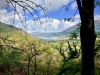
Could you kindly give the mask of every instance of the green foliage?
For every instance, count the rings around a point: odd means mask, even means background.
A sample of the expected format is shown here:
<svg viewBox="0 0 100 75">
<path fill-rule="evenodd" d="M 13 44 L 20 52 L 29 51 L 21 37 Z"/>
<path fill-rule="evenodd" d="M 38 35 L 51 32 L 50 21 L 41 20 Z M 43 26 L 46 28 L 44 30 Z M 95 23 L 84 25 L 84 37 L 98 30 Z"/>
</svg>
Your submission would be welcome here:
<svg viewBox="0 0 100 75">
<path fill-rule="evenodd" d="M 51 72 L 54 68 L 53 65 L 54 67 L 53 63 L 56 61 L 53 59 L 53 55 L 52 57 L 50 57 L 52 53 L 51 46 L 45 43 L 40 42 L 39 40 L 28 34 L 23 31 L 19 31 L 20 30 L 10 26 L 8 26 L 4 24 L 1 23 L 0 26 L 0 31 L 1 29 L 0 34 L 1 34 L 0 37 L 0 75 L 5 75 L 3 74 L 12 75 L 26 75 L 26 74 L 30 75 L 37 74 L 37 75 L 41 73 L 41 72 L 44 74 L 54 73 L 52 72 Z M 42 69 L 39 68 L 41 67 Z M 21 32 L 21 34 L 19 33 Z M 53 68 L 51 68 L 52 66 Z M 56 66 L 55 67 L 56 69 Z"/>
<path fill-rule="evenodd" d="M 21 60 L 20 56 L 21 58 L 21 53 L 17 51 L 14 49 L 7 47 L 3 47 L 3 45 L 1 49 L 2 51 L 0 54 L 0 68 L 3 70 L 0 70 L 0 73 L 10 74 L 8 73 L 12 74 L 12 71 L 14 67 L 18 67 L 19 65 L 19 63 Z"/>
<path fill-rule="evenodd" d="M 94 52 L 95 58 L 95 75 L 99 75 L 100 73 L 100 59 L 99 61 L 100 57 L 100 40 L 96 40 L 95 47 L 95 52 L 94 50 L 95 54 Z"/>
<path fill-rule="evenodd" d="M 81 67 L 81 63 L 80 62 L 72 61 L 68 61 L 70 62 L 66 62 L 66 66 L 62 67 L 60 73 L 59 71 L 58 75 L 80 75 Z"/>
<path fill-rule="evenodd" d="M 95 8 L 98 6 L 100 6 L 100 1 L 99 0 L 95 0 L 94 7 Z"/>
<path fill-rule="evenodd" d="M 70 18 L 64 18 L 64 21 L 70 21 L 72 19 Z"/>
<path fill-rule="evenodd" d="M 61 64 L 61 67 L 59 72 L 58 75 L 75 75 L 76 73 L 80 71 L 80 68 L 76 67 L 78 65 L 74 64 L 74 67 L 72 63 L 74 62 L 75 63 L 76 61 L 75 59 L 78 59 L 80 55 L 80 51 L 79 51 L 80 49 L 77 48 L 77 44 L 75 44 L 74 42 L 71 44 L 69 43 L 69 41 L 67 41 L 67 47 L 65 48 L 65 50 L 63 48 L 64 45 L 63 45 L 63 43 L 61 43 L 60 47 L 58 48 L 58 50 L 61 56 L 63 57 L 62 64 Z M 71 71 L 73 71 L 72 73 Z M 66 54 L 68 54 L 66 55 Z M 77 60 L 77 61 L 79 61 Z M 69 63 L 69 62 L 71 62 Z M 78 62 L 79 63 L 79 62 Z"/>
<path fill-rule="evenodd" d="M 42 73 L 46 74 L 45 72 L 45 71 L 49 73 L 46 73 L 49 74 L 53 68 L 50 67 L 53 66 L 53 62 L 51 61 L 54 61 L 53 57 L 54 56 L 50 57 L 52 53 L 51 48 L 50 50 L 50 45 L 45 44 L 34 38 L 28 37 L 27 38 L 21 37 L 20 36 L 15 39 L 16 38 L 12 38 L 16 36 L 15 35 L 9 36 L 8 37 L 2 33 L 2 36 L 0 36 L 0 68 L 2 68 L 6 71 L 4 72 L 2 71 L 1 73 L 13 74 L 15 75 L 15 74 L 24 73 L 23 75 L 27 74 L 29 75 L 33 75 L 35 73 L 38 75 L 38 74 L 42 72 Z M 42 71 L 38 68 L 40 67 L 43 67 L 41 68 L 45 70 L 43 71 Z M 20 73 L 19 69 L 22 68 L 22 70 Z M 44 65 L 43 66 L 39 65 L 42 64 Z M 12 42 L 15 41 L 14 43 Z M 46 63 L 44 64 L 42 63 Z M 23 66 L 24 64 L 24 68 Z M 44 67 L 45 66 L 47 67 Z"/>
<path fill-rule="evenodd" d="M 73 38 L 77 39 L 78 36 L 76 32 L 72 32 L 70 35 L 70 39 L 75 39 Z"/>
<path fill-rule="evenodd" d="M 76 40 L 72 40 L 65 42 L 67 41 L 42 41 L 35 38 L 30 35 L 27 34 L 27 32 L 24 36 L 24 32 L 23 30 L 21 34 L 15 29 L 14 31 L 11 27 L 9 28 L 4 25 L 5 26 L 3 27 L 8 29 L 8 31 L 5 31 L 6 29 L 0 32 L 0 75 L 58 75 L 80 75 L 81 67 L 81 62 L 80 64 L 81 57 L 80 59 L 81 50 L 80 52 L 81 47 L 80 46 L 80 42 Z M 99 39 L 96 43 L 95 48 L 96 67 L 96 75 L 99 75 L 100 71 L 99 72 L 100 68 L 99 58 L 100 54 L 100 44 Z M 78 33 L 80 28 L 79 28 L 74 31 L 77 33 Z M 6 33 L 11 30 L 13 30 L 13 32 Z M 1 26 L 1 30 L 2 30 L 3 26 Z"/>
<path fill-rule="evenodd" d="M 65 11 L 68 11 L 68 7 L 64 8 L 67 10 Z"/>
<path fill-rule="evenodd" d="M 100 38 L 100 32 L 96 32 L 97 38 Z"/>
<path fill-rule="evenodd" d="M 98 40 L 97 39 L 95 46 L 95 56 L 98 58 L 100 58 L 100 41 Z"/>
<path fill-rule="evenodd" d="M 69 37 L 71 38 L 69 39 L 77 39 L 78 35 L 79 37 L 80 28 L 81 24 L 79 22 L 77 29 L 75 31 L 71 32 Z"/>
</svg>

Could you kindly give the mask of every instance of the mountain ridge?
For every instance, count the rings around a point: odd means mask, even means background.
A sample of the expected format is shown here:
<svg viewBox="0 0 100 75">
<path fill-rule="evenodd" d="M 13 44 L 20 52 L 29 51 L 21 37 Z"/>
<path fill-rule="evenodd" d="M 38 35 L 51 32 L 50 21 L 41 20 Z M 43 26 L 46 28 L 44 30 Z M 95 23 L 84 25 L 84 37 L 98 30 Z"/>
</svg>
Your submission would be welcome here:
<svg viewBox="0 0 100 75">
<path fill-rule="evenodd" d="M 71 34 L 70 33 L 76 30 L 77 27 L 78 29 L 78 25 L 79 23 L 75 25 L 71 27 L 70 27 L 65 30 L 61 32 L 50 33 L 46 33 L 38 32 L 39 33 L 35 32 L 31 33 L 30 34 L 40 39 L 44 39 L 44 38 L 48 39 L 55 38 L 61 39 L 63 36 L 67 36 Z M 96 32 L 99 32 L 100 30 L 100 20 L 96 20 L 95 23 L 95 28 Z"/>
<path fill-rule="evenodd" d="M 73 32 L 77 27 L 78 29 L 78 25 L 79 23 L 75 25 L 70 27 L 63 31 L 61 32 L 64 33 L 69 33 Z M 100 31 L 100 20 L 96 20 L 94 21 L 95 25 L 95 30 L 96 32 Z"/>
<path fill-rule="evenodd" d="M 19 28 L 15 27 L 12 25 L 10 25 L 0 22 L 0 34 L 3 35 L 7 36 L 11 36 L 14 37 L 12 36 L 18 37 L 18 36 L 22 37 L 20 36 L 25 37 L 32 38 L 36 39 L 37 38 L 31 35 L 25 31 Z"/>
</svg>

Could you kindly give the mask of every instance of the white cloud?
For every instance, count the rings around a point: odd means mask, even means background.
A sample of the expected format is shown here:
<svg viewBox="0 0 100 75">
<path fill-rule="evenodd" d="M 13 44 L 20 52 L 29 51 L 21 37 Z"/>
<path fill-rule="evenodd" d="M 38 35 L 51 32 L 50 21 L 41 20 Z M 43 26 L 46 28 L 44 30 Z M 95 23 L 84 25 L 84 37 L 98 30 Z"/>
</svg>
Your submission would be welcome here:
<svg viewBox="0 0 100 75">
<path fill-rule="evenodd" d="M 53 21 L 51 25 L 52 26 L 48 26 L 53 29 L 51 30 L 57 30 L 58 26 L 60 23 L 60 21 L 56 19 L 53 19 Z"/>
<path fill-rule="evenodd" d="M 76 9 L 77 5 L 76 1 L 72 3 L 71 6 L 72 9 Z"/>
<path fill-rule="evenodd" d="M 62 31 L 78 23 L 79 22 L 73 22 L 65 21 L 64 23 L 64 20 L 60 21 L 57 19 L 53 19 L 53 22 L 51 18 L 47 18 L 47 23 L 45 18 L 41 18 L 40 20 L 41 22 L 40 26 L 38 20 L 37 23 L 36 21 L 37 25 L 31 20 L 27 21 L 28 29 L 27 28 L 28 32 L 33 31 L 39 31 L 37 32 L 41 31 L 39 32 L 44 31 L 45 31 L 45 28 L 48 33 L 50 31 L 55 32 Z"/>
<path fill-rule="evenodd" d="M 56 0 L 55 2 L 54 0 L 30 0 L 30 1 L 33 1 L 35 3 L 40 5 L 43 5 L 44 7 L 47 7 L 48 10 L 51 11 L 51 10 L 56 10 L 59 9 L 61 6 L 68 4 L 70 2 L 70 0 Z M 6 0 L 0 0 L 0 7 L 8 4 L 7 3 Z M 23 10 L 22 10 L 22 7 L 21 7 L 18 4 L 16 4 L 16 8 L 17 7 L 19 12 L 22 12 Z M 32 5 L 33 7 L 36 6 L 33 4 L 32 3 L 25 0 L 21 0 L 27 2 L 27 4 Z M 9 0 L 7 0 L 8 2 Z M 20 2 L 19 2 L 20 3 Z M 10 4 L 10 3 L 9 4 Z M 11 6 L 11 5 L 10 6 Z"/>
<path fill-rule="evenodd" d="M 23 13 L 23 8 L 21 6 L 17 5 L 16 8 L 19 13 Z M 34 9 L 38 9 L 40 8 L 35 8 L 36 6 L 30 2 L 29 2 L 25 0 L 21 0 L 24 1 L 29 5 L 33 7 Z M 37 4 L 41 4 L 40 5 L 43 3 L 42 0 L 29 0 L 32 1 Z M 28 10 L 32 12 L 33 10 L 31 8 L 25 7 L 29 9 Z M 28 12 L 27 10 L 26 12 Z M 23 4 L 22 3 L 22 5 L 23 5 Z M 26 6 L 27 6 L 27 5 L 26 4 Z"/>
<path fill-rule="evenodd" d="M 78 13 L 77 16 L 76 14 L 74 18 L 79 19 L 80 17 L 80 15 Z"/>
<path fill-rule="evenodd" d="M 4 9 L 2 10 L 0 10 L 0 15 L 6 15 L 7 13 L 8 12 Z"/>
<path fill-rule="evenodd" d="M 82 20 L 80 20 L 80 15 L 78 14 L 74 16 L 74 21 L 78 23 Z"/>
<path fill-rule="evenodd" d="M 56 10 L 63 6 L 64 5 L 68 4 L 70 0 L 54 0 L 56 1 L 52 0 L 45 0 L 45 5 L 46 3 L 45 7 L 47 7 L 49 11 Z"/>
<path fill-rule="evenodd" d="M 50 31 L 55 32 L 59 31 L 63 31 L 72 26 L 77 24 L 78 22 L 79 24 L 80 19 L 78 18 L 80 18 L 79 14 L 74 17 L 75 19 L 75 21 L 73 22 L 67 21 L 63 21 L 65 20 L 59 21 L 58 19 L 54 19 L 53 17 L 53 22 L 51 18 L 47 18 L 47 22 L 46 24 L 46 19 L 45 18 L 41 18 L 40 21 L 41 21 L 41 25 L 40 26 L 38 20 L 37 23 L 36 21 L 37 25 L 32 21 L 31 20 L 27 21 L 28 26 L 29 24 L 29 29 L 27 30 L 33 30 L 34 32 L 34 30 L 38 31 L 42 32 L 40 31 L 45 31 L 45 28 L 47 32 Z M 93 18 L 96 20 L 100 20 L 100 15 L 97 15 Z"/>
<path fill-rule="evenodd" d="M 60 24 L 58 28 L 58 30 L 63 31 L 72 26 L 78 23 L 79 22 L 74 21 L 76 22 L 71 22 L 62 20 L 60 23 Z"/>
<path fill-rule="evenodd" d="M 41 18 L 40 21 L 35 21 L 35 22 L 31 19 L 26 22 L 27 26 L 26 24 L 27 29 L 26 29 L 28 32 L 33 31 L 45 31 L 45 28 L 47 32 L 50 31 L 55 31 L 53 32 L 57 31 L 55 32 L 59 31 L 62 31 L 66 29 L 71 26 L 75 25 L 77 23 L 75 22 L 67 22 L 69 21 L 64 22 L 63 20 L 61 21 L 57 20 L 59 19 L 51 18 L 46 18 L 48 19 L 44 18 Z M 4 9 L 2 10 L 0 10 L 0 18 L 1 22 L 8 24 L 11 24 L 12 25 L 14 17 L 14 13 L 13 12 L 7 13 L 8 12 Z M 16 13 L 15 18 L 15 24 L 13 24 L 17 26 L 16 27 L 22 28 L 20 27 L 25 28 L 25 26 L 22 27 L 22 24 L 21 26 L 20 21 L 18 16 Z M 25 17 L 20 14 L 20 15 L 22 18 Z M 78 14 L 76 17 L 78 18 Z M 47 23 L 46 21 L 47 19 Z M 41 21 L 41 25 L 40 23 Z"/>
<path fill-rule="evenodd" d="M 27 21 L 28 28 L 31 28 L 27 30 L 33 30 L 31 29 L 35 30 L 34 29 L 38 31 L 42 30 L 45 31 L 46 30 L 47 31 L 52 30 L 56 30 L 57 29 L 60 22 L 60 21 L 56 19 L 49 18 L 45 19 L 47 18 L 41 18 L 39 23 L 39 21 L 35 21 L 35 22 L 31 20 Z M 41 21 L 41 25 L 40 23 Z M 46 22 L 46 20 L 47 20 L 47 21 Z"/>
<path fill-rule="evenodd" d="M 94 20 L 100 20 L 100 15 L 95 15 L 94 18 Z"/>
<path fill-rule="evenodd" d="M 3 5 L 7 5 L 7 2 L 4 0 L 0 0 L 0 7 L 5 6 Z"/>
<path fill-rule="evenodd" d="M 4 10 L 0 10 L 0 21 L 4 23 L 12 25 L 14 19 L 14 15 L 13 11 L 9 13 L 8 14 L 7 10 L 3 9 Z M 20 23 L 20 20 L 17 14 L 15 14 L 15 20 L 13 25 L 16 25 Z M 18 14 L 22 17 L 23 20 L 23 18 L 22 14 Z"/>
</svg>

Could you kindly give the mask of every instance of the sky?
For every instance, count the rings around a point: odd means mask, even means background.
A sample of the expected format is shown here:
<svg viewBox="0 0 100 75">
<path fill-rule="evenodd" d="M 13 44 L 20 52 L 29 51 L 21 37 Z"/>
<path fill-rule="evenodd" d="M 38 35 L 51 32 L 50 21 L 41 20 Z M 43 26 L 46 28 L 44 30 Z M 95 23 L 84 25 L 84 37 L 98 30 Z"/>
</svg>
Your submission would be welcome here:
<svg viewBox="0 0 100 75">
<path fill-rule="evenodd" d="M 19 1 L 24 1 L 35 9 L 36 11 L 33 10 L 29 8 L 29 11 L 31 11 L 32 15 L 31 15 L 27 10 L 25 15 L 24 12 L 22 8 L 21 6 L 20 8 L 20 6 L 16 4 L 16 9 L 19 14 L 21 18 L 20 19 L 17 13 L 14 13 L 13 7 L 10 3 L 8 7 L 7 5 L 7 2 L 4 0 L 0 0 L 0 21 L 7 24 L 12 25 L 14 25 L 16 27 L 21 28 L 25 30 L 29 33 L 36 32 L 59 32 L 63 31 L 72 26 L 80 22 L 80 17 L 78 11 L 77 12 L 75 11 L 77 10 L 77 5 L 75 1 L 71 0 L 29 0 L 32 1 L 37 4 L 46 9 L 46 12 L 42 11 L 44 10 L 42 9 L 38 6 L 24 0 L 16 0 Z M 95 8 L 94 16 L 94 20 L 100 20 L 100 9 L 97 5 L 97 8 Z M 72 18 L 71 20 L 74 18 L 74 21 L 68 21 L 64 21 L 64 18 Z M 68 5 L 67 8 L 63 7 L 67 5 Z M 73 2 L 69 5 L 68 4 L 71 2 Z M 76 14 L 77 15 L 74 15 L 75 13 L 76 12 Z M 10 0 L 6 0 L 8 1 Z M 33 15 L 33 17 L 31 16 Z M 34 19 L 32 18 L 34 17 Z M 35 19 L 35 21 L 33 20 Z"/>
</svg>

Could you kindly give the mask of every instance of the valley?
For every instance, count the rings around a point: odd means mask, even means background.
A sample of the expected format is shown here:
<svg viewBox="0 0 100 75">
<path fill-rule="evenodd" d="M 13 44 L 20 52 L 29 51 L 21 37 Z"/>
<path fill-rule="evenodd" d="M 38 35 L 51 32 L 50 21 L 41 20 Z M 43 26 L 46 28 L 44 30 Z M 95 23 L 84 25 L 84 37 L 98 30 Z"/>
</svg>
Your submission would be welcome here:
<svg viewBox="0 0 100 75">
<path fill-rule="evenodd" d="M 29 33 L 32 35 L 40 39 L 51 40 L 66 40 L 67 39 L 68 40 L 71 33 L 73 32 L 78 28 L 80 27 L 78 25 L 80 24 L 77 24 L 73 26 L 68 28 L 68 29 L 65 30 L 61 32 L 48 33 L 44 32 L 45 33 L 41 32 L 35 32 Z M 99 34 L 100 30 L 100 21 L 98 20 L 96 20 L 95 23 L 95 30 L 96 34 Z"/>
<path fill-rule="evenodd" d="M 81 68 L 81 49 L 79 36 L 76 38 L 71 37 L 70 32 L 65 34 L 64 32 L 52 33 L 43 33 L 37 32 L 39 33 L 33 32 L 35 33 L 30 33 L 30 34 L 23 30 L 18 28 L 15 28 L 14 26 L 3 24 L 5 23 L 0 23 L 0 75 L 5 75 L 3 74 L 12 75 L 34 75 L 32 74 L 39 75 L 56 75 L 60 73 L 65 69 L 67 69 L 67 71 L 66 71 L 68 75 L 73 75 L 75 72 L 75 75 L 80 75 Z M 95 55 L 96 75 L 98 75 L 100 72 L 99 70 L 100 66 L 99 60 L 100 46 L 100 41 L 98 40 L 96 41 L 95 50 Z M 98 32 L 98 39 L 99 37 L 99 30 Z M 66 72 L 62 73 L 65 74 L 65 73 Z M 74 29 L 73 30 L 74 32 Z"/>
</svg>

